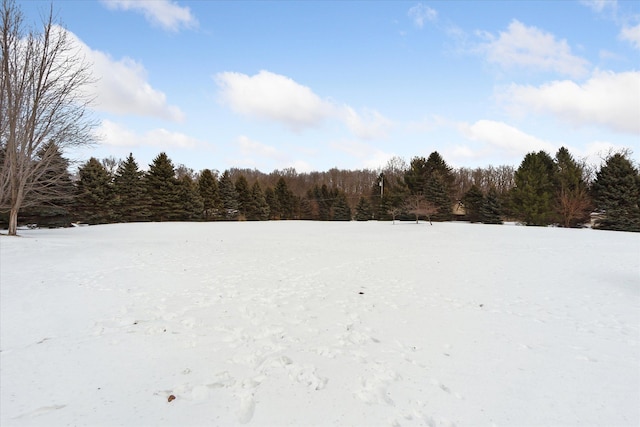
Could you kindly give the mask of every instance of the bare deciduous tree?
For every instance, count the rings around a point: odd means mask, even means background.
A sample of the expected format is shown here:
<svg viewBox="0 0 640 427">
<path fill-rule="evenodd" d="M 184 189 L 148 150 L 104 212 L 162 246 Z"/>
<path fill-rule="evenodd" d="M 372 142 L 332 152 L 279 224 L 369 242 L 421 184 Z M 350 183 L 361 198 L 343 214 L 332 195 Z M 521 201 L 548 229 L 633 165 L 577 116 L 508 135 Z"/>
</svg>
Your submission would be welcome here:
<svg viewBox="0 0 640 427">
<path fill-rule="evenodd" d="M 91 130 L 95 124 L 88 116 L 89 99 L 87 86 L 92 82 L 89 65 L 80 54 L 66 30 L 54 23 L 53 9 L 44 20 L 41 33 L 25 28 L 22 13 L 13 0 L 3 0 L 0 9 L 0 150 L 2 163 L 0 173 L 0 209 L 9 213 L 9 235 L 16 235 L 18 211 L 28 205 L 41 204 L 60 195 L 48 193 L 47 188 L 56 188 L 50 181 L 56 177 L 50 177 L 43 183 L 45 176 L 51 169 L 51 163 L 56 160 L 56 150 L 48 147 L 63 149 L 92 143 Z"/>
<path fill-rule="evenodd" d="M 426 200 L 425 196 L 421 195 L 411 195 L 406 199 L 405 203 L 405 207 L 408 212 L 414 214 L 416 219 L 416 224 L 419 223 L 419 217 L 421 216 L 426 217 L 432 226 L 431 216 L 438 212 L 438 208 L 432 203 Z"/>
<path fill-rule="evenodd" d="M 562 225 L 565 227 L 571 227 L 577 221 L 585 222 L 592 207 L 592 201 L 585 186 L 573 189 L 561 188 L 558 200 L 558 208 L 562 221 Z"/>
</svg>

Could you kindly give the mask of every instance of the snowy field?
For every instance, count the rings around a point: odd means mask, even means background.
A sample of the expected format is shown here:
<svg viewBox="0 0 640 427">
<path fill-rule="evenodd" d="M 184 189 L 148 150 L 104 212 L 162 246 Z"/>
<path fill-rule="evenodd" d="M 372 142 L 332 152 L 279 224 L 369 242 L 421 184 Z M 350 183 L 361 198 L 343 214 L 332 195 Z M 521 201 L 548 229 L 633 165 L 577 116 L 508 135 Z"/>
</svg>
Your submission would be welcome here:
<svg viewBox="0 0 640 427">
<path fill-rule="evenodd" d="M 0 426 L 234 426 L 461 426 L 568 425 L 595 426 L 640 425 L 640 235 L 622 232 L 445 223 L 424 224 L 284 222 L 250 223 L 158 223 L 110 225 L 50 230 L 24 230 L 21 238 L 0 237 Z"/>
</svg>

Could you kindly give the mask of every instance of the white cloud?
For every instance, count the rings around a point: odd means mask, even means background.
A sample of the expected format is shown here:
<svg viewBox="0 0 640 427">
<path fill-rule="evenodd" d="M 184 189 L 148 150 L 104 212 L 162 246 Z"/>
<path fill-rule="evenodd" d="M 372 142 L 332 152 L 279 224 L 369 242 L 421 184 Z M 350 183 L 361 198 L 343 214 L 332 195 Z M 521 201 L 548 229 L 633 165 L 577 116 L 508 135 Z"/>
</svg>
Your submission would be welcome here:
<svg viewBox="0 0 640 427">
<path fill-rule="evenodd" d="M 603 126 L 618 132 L 640 134 L 640 72 L 634 71 L 618 73 L 597 71 L 591 78 L 581 85 L 569 80 L 551 82 L 538 87 L 517 85 L 513 85 L 501 95 L 511 105 L 507 107 L 514 112 L 531 111 L 551 114 L 562 120 L 577 126 L 596 125 Z"/>
<path fill-rule="evenodd" d="M 328 119 L 340 120 L 357 137 L 367 139 L 384 137 L 392 122 L 375 110 L 366 109 L 360 114 L 348 105 L 340 106 L 315 94 L 309 87 L 300 84 L 288 77 L 263 70 L 253 76 L 235 72 L 223 72 L 216 75 L 215 80 L 220 90 L 220 100 L 236 113 L 282 123 L 294 131 L 298 132 L 308 128 L 318 127 Z"/>
<path fill-rule="evenodd" d="M 293 160 L 289 153 L 278 149 L 274 147 L 252 139 L 244 135 L 240 135 L 234 143 L 239 149 L 239 153 L 241 157 L 234 160 L 234 164 L 244 167 L 257 167 L 261 164 L 263 168 L 265 163 L 269 163 L 273 169 L 279 169 L 292 167 L 299 171 L 303 171 L 308 172 L 312 169 L 309 163 L 302 160 Z"/>
<path fill-rule="evenodd" d="M 408 10 L 408 16 L 413 20 L 414 24 L 420 28 L 423 28 L 425 21 L 434 22 L 437 18 L 437 11 L 423 4 L 419 3 Z"/>
<path fill-rule="evenodd" d="M 487 61 L 508 69 L 512 67 L 522 67 L 540 71 L 549 71 L 571 76 L 578 77 L 587 73 L 588 61 L 572 54 L 569 46 L 566 40 L 557 40 L 553 34 L 545 32 L 535 27 L 529 27 L 514 19 L 509 25 L 506 32 L 500 32 L 498 37 L 486 32 L 480 35 L 488 40 L 480 45 L 479 51 L 485 54 Z"/>
<path fill-rule="evenodd" d="M 377 148 L 359 141 L 344 139 L 343 140 L 335 141 L 330 144 L 331 147 L 343 152 L 359 160 L 361 167 L 373 169 L 383 167 L 395 154 L 385 152 Z"/>
<path fill-rule="evenodd" d="M 233 72 L 225 72 L 217 74 L 215 78 L 220 90 L 221 100 L 234 111 L 240 114 L 283 122 L 292 129 L 298 131 L 304 128 L 317 126 L 326 118 L 333 113 L 334 108 L 332 104 L 320 98 L 309 88 L 299 84 L 290 78 L 263 70 L 254 76 Z"/>
<path fill-rule="evenodd" d="M 103 144 L 112 146 L 123 147 L 138 147 L 143 146 L 154 147 L 162 149 L 175 148 L 194 148 L 201 144 L 199 141 L 184 134 L 169 131 L 163 128 L 153 129 L 142 134 L 137 133 L 117 123 L 107 120 L 103 120 L 100 126 L 96 129 L 96 133 Z"/>
<path fill-rule="evenodd" d="M 392 125 L 392 122 L 375 110 L 365 110 L 363 115 L 358 113 L 352 108 L 346 105 L 345 105 L 343 110 L 342 117 L 343 121 L 355 136 L 364 139 L 374 139 L 386 137 L 389 129 Z"/>
<path fill-rule="evenodd" d="M 630 42 L 634 48 L 640 50 L 640 24 L 633 26 L 624 26 L 621 31 L 619 36 L 621 40 L 624 40 Z"/>
<path fill-rule="evenodd" d="M 182 7 L 171 1 L 167 0 L 101 0 L 111 10 L 132 10 L 143 14 L 147 21 L 166 30 L 175 32 L 183 28 L 192 28 L 197 27 L 198 23 L 188 7 Z"/>
<path fill-rule="evenodd" d="M 98 110 L 118 114 L 130 114 L 155 117 L 175 121 L 180 121 L 184 119 L 184 114 L 178 107 L 167 105 L 166 97 L 164 93 L 153 88 L 147 81 L 146 71 L 142 65 L 131 59 L 125 58 L 117 61 L 112 59 L 108 54 L 90 48 L 72 33 L 68 32 L 71 41 L 78 47 L 80 56 L 84 56 L 91 67 L 91 72 L 96 81 L 92 88 L 94 92 L 95 100 L 93 107 Z"/>
<path fill-rule="evenodd" d="M 241 154 L 248 156 L 255 156 L 259 158 L 264 158 L 282 160 L 285 156 L 274 147 L 252 140 L 246 136 L 242 135 L 237 138 L 236 144 L 240 149 Z"/>
<path fill-rule="evenodd" d="M 594 11 L 600 13 L 608 9 L 615 11 L 617 8 L 617 0 L 581 0 L 580 3 L 590 8 Z"/>
<path fill-rule="evenodd" d="M 480 120 L 471 125 L 465 123 L 459 124 L 459 129 L 463 135 L 473 141 L 479 141 L 487 144 L 494 150 L 504 153 L 510 157 L 520 157 L 530 152 L 543 150 L 549 152 L 554 152 L 555 148 L 553 144 L 535 137 L 503 122 L 488 120 Z M 472 151 L 465 147 L 459 147 L 457 155 L 471 156 Z"/>
</svg>

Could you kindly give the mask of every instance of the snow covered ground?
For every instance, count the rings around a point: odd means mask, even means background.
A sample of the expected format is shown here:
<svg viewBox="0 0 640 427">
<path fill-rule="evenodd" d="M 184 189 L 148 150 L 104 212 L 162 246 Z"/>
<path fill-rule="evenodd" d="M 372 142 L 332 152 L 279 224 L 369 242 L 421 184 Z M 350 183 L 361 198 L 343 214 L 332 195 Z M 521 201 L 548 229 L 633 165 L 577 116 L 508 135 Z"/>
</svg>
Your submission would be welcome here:
<svg viewBox="0 0 640 427">
<path fill-rule="evenodd" d="M 640 425 L 640 235 L 622 232 L 445 223 L 426 224 L 283 222 L 254 223 L 157 223 L 112 225 L 50 230 L 24 230 L 21 238 L 0 237 L 0 425 L 5 426 L 113 426 L 255 425 L 264 426 L 385 425 L 389 426 Z"/>
</svg>

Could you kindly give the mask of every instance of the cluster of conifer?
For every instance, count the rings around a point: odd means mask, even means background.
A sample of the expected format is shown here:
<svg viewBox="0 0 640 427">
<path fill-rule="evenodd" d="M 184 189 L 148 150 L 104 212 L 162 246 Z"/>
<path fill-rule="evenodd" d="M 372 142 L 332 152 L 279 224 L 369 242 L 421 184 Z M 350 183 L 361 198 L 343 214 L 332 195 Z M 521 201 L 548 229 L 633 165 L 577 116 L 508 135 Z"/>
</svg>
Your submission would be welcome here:
<svg viewBox="0 0 640 427">
<path fill-rule="evenodd" d="M 230 169 L 220 173 L 207 169 L 197 173 L 181 165 L 176 168 L 165 153 L 160 153 L 144 172 L 140 168 L 131 153 L 124 161 L 91 159 L 80 167 L 74 180 L 68 172 L 68 162 L 62 156 L 49 173 L 66 175 L 59 181 L 56 199 L 20 212 L 20 223 L 35 223 L 41 226 L 61 226 L 74 221 L 92 224 L 150 221 L 215 221 L 297 219 L 330 221 L 407 219 L 445 221 L 456 219 L 499 225 L 505 218 L 529 225 L 558 225 L 566 227 L 579 227 L 596 215 L 596 227 L 613 230 L 640 231 L 640 174 L 626 152 L 611 154 L 594 175 L 583 162 L 576 161 L 564 146 L 552 157 L 544 151 L 527 154 L 517 170 L 506 167 L 471 170 L 451 168 L 436 151 L 427 158 L 415 156 L 408 165 L 397 157 L 382 170 L 339 171 L 335 168 L 326 173 L 298 173 L 292 169 L 265 174 L 255 170 Z"/>
</svg>

